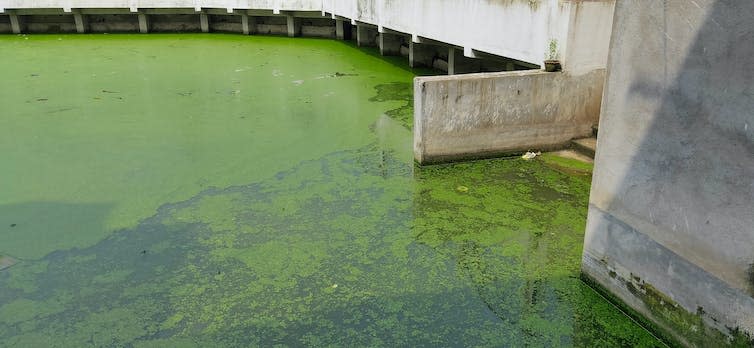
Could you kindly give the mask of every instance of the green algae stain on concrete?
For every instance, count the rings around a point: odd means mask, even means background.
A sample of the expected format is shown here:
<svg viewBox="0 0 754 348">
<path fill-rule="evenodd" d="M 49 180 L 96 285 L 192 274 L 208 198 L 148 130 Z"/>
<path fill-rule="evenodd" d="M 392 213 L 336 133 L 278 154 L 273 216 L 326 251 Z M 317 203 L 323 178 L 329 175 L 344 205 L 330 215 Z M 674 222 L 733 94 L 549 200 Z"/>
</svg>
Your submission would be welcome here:
<svg viewBox="0 0 754 348">
<path fill-rule="evenodd" d="M 281 346 L 660 346 L 659 342 L 578 280 L 589 185 L 588 177 L 553 170 L 544 162 L 509 159 L 415 168 L 410 154 L 411 134 L 403 123 L 383 114 L 409 102 L 396 83 L 410 83 L 410 73 L 333 41 L 253 37 L 159 35 L 155 36 L 63 37 L 95 52 L 116 44 L 138 52 L 134 68 L 159 74 L 135 74 L 139 78 L 115 87 L 97 87 L 91 104 L 148 87 L 141 99 L 152 111 L 129 104 L 122 109 L 107 107 L 45 124 L 37 119 L 41 107 L 17 106 L 5 122 L 23 130 L 13 142 L 2 136 L 6 159 L 1 165 L 18 184 L 23 172 L 10 165 L 59 167 L 60 177 L 35 173 L 26 180 L 51 180 L 40 187 L 16 187 L 6 199 L 2 223 L 36 207 L 75 212 L 73 220 L 90 221 L 76 232 L 74 222 L 63 229 L 27 236 L 2 230 L 3 248 L 16 248 L 23 261 L 0 272 L 0 346 L 132 346 L 136 347 Z M 199 55 L 199 62 L 218 61 L 213 67 L 163 74 L 152 61 L 171 51 L 159 47 L 176 49 L 169 57 Z M 46 50 L 58 41 L 54 35 L 18 43 L 16 37 L 2 38 L 8 45 Z M 31 146 L 37 133 L 48 137 L 32 147 L 40 153 L 36 163 L 16 142 Z M 260 62 L 196 50 L 204 45 L 227 54 L 259 56 Z M 94 79 L 67 93 L 89 97 Z M 88 74 L 108 75 L 109 62 L 97 62 Z M 278 61 L 262 59 L 268 54 L 285 54 L 296 59 Z M 306 69 L 297 70 L 298 59 L 317 57 Z M 72 242 L 53 238 L 78 233 L 87 236 Z M 25 207 L 21 202 L 69 202 Z M 57 143 L 66 154 L 47 155 Z M 34 228 L 29 219 L 13 228 Z M 24 77 L 30 67 L 16 62 Z M 21 244 L 40 240 L 33 249 Z M 257 87 L 244 79 L 257 77 Z"/>
</svg>

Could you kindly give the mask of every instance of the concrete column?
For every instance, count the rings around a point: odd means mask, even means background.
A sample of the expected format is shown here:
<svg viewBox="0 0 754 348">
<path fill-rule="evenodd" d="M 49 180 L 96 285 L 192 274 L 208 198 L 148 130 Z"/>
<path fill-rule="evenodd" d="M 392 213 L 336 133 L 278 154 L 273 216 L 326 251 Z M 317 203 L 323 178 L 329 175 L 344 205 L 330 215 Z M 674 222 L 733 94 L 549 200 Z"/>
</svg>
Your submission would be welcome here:
<svg viewBox="0 0 754 348">
<path fill-rule="evenodd" d="M 12 32 L 15 34 L 20 34 L 23 32 L 23 28 L 22 18 L 16 14 L 14 13 L 10 13 L 9 15 L 11 26 Z"/>
<path fill-rule="evenodd" d="M 454 75 L 456 72 L 456 66 L 455 68 L 456 62 L 456 49 L 453 47 L 449 47 L 448 54 L 448 62 L 447 60 L 448 65 L 447 69 L 448 75 Z"/>
<path fill-rule="evenodd" d="M 244 13 L 241 16 L 242 30 L 244 35 L 249 35 L 255 33 L 256 29 L 256 17 L 250 16 L 248 14 Z"/>
<path fill-rule="evenodd" d="M 381 55 L 400 55 L 401 42 L 401 38 L 399 35 L 387 33 L 379 33 L 378 41 Z"/>
<path fill-rule="evenodd" d="M 288 35 L 289 37 L 293 37 L 300 36 L 301 32 L 301 25 L 300 20 L 296 18 L 292 15 L 288 15 L 286 16 L 287 22 L 287 27 Z"/>
<path fill-rule="evenodd" d="M 207 33 L 209 32 L 209 18 L 207 13 L 203 12 L 201 12 L 200 15 L 200 23 L 202 32 Z"/>
<path fill-rule="evenodd" d="M 366 46 L 367 44 L 368 36 L 367 31 L 367 27 L 363 25 L 357 25 L 357 44 L 359 47 Z"/>
<path fill-rule="evenodd" d="M 74 11 L 73 14 L 77 33 L 84 33 L 87 31 L 87 27 L 88 23 L 87 24 L 86 16 L 80 13 L 80 11 Z"/>
<path fill-rule="evenodd" d="M 145 13 L 139 13 L 137 14 L 139 26 L 139 32 L 143 34 L 145 34 L 149 32 L 149 18 L 147 14 Z"/>
<path fill-rule="evenodd" d="M 409 45 L 409 63 L 410 67 L 417 67 L 421 66 L 432 67 L 433 59 L 435 55 L 435 50 L 432 46 L 419 44 L 411 41 Z"/>
<path fill-rule="evenodd" d="M 338 40 L 343 40 L 345 39 L 344 22 L 345 21 L 337 19 L 335 20 L 336 28 L 336 36 Z"/>
</svg>

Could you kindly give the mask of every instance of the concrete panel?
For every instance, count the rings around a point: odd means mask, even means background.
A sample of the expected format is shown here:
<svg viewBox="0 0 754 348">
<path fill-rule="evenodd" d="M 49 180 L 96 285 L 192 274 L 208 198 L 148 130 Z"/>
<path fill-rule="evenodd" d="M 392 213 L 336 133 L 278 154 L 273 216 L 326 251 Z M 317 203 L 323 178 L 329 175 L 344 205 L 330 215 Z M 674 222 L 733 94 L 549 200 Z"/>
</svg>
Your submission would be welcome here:
<svg viewBox="0 0 754 348">
<path fill-rule="evenodd" d="M 730 336 L 746 343 L 745 333 L 754 334 L 754 177 L 754 71 L 746 67 L 754 65 L 754 24 L 749 17 L 754 11 L 754 2 L 699 0 L 694 2 L 621 0 L 617 3 L 598 143 L 585 242 L 584 273 L 633 309 L 650 318 L 663 333 L 689 346 L 722 346 Z M 639 287 L 652 291 L 624 291 Z"/>
<path fill-rule="evenodd" d="M 139 32 L 139 27 L 138 16 L 135 14 L 100 14 L 96 15 L 88 15 L 88 19 L 89 27 L 92 32 L 106 32 L 110 33 L 119 32 Z"/>
<path fill-rule="evenodd" d="M 563 146 L 572 139 L 590 135 L 594 124 L 598 122 L 605 70 L 596 70 L 589 73 L 577 76 L 564 73 L 526 72 L 511 72 L 461 75 L 442 77 L 419 77 L 415 79 L 414 152 L 419 164 L 495 156 L 535 149 L 549 149 Z"/>
</svg>

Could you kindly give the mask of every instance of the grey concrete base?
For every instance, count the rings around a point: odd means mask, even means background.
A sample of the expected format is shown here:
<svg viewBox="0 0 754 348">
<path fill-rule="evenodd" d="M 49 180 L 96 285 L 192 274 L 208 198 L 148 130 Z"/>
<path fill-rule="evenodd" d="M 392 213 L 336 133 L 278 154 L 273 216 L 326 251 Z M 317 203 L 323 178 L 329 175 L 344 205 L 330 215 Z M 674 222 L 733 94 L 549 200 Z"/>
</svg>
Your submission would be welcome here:
<svg viewBox="0 0 754 348">
<path fill-rule="evenodd" d="M 688 346 L 721 346 L 727 338 L 719 333 L 732 334 L 724 324 L 732 322 L 747 323 L 752 326 L 738 328 L 751 332 L 754 326 L 748 319 L 754 311 L 754 299 L 741 290 L 732 288 L 715 276 L 696 266 L 637 230 L 619 218 L 590 204 L 588 233 L 586 237 L 587 248 L 583 256 L 582 270 L 585 274 L 642 316 L 651 320 L 661 331 L 658 335 L 667 336 Z"/>
<path fill-rule="evenodd" d="M 548 150 L 566 147 L 571 139 L 592 135 L 592 126 L 598 122 L 605 71 L 596 70 L 580 76 L 572 76 L 564 73 L 526 72 L 511 72 L 461 75 L 442 77 L 419 77 L 415 79 L 414 118 L 414 153 L 416 161 L 422 164 L 487 157 L 533 150 Z"/>
</svg>

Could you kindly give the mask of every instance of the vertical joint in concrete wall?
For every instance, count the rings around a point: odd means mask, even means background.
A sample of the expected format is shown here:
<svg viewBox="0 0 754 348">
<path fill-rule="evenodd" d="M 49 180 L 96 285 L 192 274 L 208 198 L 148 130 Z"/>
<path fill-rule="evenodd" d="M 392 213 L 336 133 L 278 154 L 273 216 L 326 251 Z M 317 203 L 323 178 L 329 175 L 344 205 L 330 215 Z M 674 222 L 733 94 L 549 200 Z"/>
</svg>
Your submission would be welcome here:
<svg viewBox="0 0 754 348">
<path fill-rule="evenodd" d="M 87 20 L 86 16 L 82 14 L 79 10 L 74 10 L 76 11 L 73 11 L 74 20 L 77 33 L 86 33 L 87 29 Z"/>
<path fill-rule="evenodd" d="M 205 33 L 208 33 L 209 31 L 209 18 L 207 13 L 203 12 L 201 12 L 200 15 L 200 19 L 201 31 Z"/>
<path fill-rule="evenodd" d="M 12 32 L 15 34 L 21 34 L 24 30 L 23 25 L 23 21 L 21 17 L 14 13 L 10 13 L 9 15 L 11 26 Z"/>
<path fill-rule="evenodd" d="M 293 37 L 300 36 L 301 30 L 301 24 L 300 20 L 296 18 L 291 14 L 290 14 L 286 16 L 287 22 L 287 29 L 288 35 L 289 37 Z"/>
<path fill-rule="evenodd" d="M 139 27 L 139 32 L 145 34 L 149 32 L 149 18 L 147 14 L 145 13 L 139 13 L 137 14 Z"/>
</svg>

